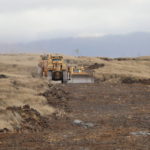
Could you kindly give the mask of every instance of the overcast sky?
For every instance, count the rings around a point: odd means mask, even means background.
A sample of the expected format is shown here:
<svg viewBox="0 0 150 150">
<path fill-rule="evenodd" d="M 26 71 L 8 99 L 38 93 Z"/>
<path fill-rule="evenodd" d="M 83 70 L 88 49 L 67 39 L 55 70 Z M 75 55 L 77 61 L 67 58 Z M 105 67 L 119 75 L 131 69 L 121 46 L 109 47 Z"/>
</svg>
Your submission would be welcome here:
<svg viewBox="0 0 150 150">
<path fill-rule="evenodd" d="M 133 32 L 150 32 L 150 0 L 0 0 L 0 42 L 17 42 L 34 40 L 55 38 L 62 37 L 82 37 L 101 36 L 109 34 L 121 34 Z"/>
</svg>

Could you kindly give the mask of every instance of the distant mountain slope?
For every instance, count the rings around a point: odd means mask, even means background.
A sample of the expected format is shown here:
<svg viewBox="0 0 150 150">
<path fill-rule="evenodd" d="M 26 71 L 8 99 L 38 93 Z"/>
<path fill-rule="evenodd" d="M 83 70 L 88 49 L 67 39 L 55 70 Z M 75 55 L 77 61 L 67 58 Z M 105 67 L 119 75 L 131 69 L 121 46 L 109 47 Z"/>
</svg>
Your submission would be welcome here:
<svg viewBox="0 0 150 150">
<path fill-rule="evenodd" d="M 18 44 L 8 45 L 0 44 L 0 52 L 32 52 L 30 53 L 39 52 L 48 52 L 63 53 L 71 55 L 75 55 L 75 49 L 79 49 L 79 55 L 92 56 L 97 56 L 118 57 L 125 57 L 129 56 L 133 57 L 138 56 L 143 56 L 150 55 L 150 33 L 138 32 L 139 33 L 135 33 L 123 35 L 109 35 L 101 37 L 81 38 L 62 38 L 58 39 L 42 40 L 37 41 L 24 44 L 22 43 Z"/>
</svg>

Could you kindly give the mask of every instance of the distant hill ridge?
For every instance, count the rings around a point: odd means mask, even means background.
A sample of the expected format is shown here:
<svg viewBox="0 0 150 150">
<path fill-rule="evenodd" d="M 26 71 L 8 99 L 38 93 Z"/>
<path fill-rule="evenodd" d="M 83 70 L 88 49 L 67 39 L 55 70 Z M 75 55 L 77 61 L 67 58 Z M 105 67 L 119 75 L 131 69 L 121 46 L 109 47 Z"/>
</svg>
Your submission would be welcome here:
<svg viewBox="0 0 150 150">
<path fill-rule="evenodd" d="M 138 33 L 133 33 L 121 35 L 109 35 L 101 37 L 89 37 L 79 38 L 81 37 L 75 38 L 61 38 L 53 39 L 41 40 L 27 43 L 11 44 L 0 44 L 0 53 L 20 52 L 33 53 L 37 52 L 38 53 L 48 52 L 61 53 L 72 55 L 91 56 L 96 56 L 117 57 L 130 57 L 145 56 L 149 56 L 150 54 L 150 33 L 148 32 L 136 32 Z M 75 50 L 79 48 L 79 54 L 76 54 Z"/>
</svg>

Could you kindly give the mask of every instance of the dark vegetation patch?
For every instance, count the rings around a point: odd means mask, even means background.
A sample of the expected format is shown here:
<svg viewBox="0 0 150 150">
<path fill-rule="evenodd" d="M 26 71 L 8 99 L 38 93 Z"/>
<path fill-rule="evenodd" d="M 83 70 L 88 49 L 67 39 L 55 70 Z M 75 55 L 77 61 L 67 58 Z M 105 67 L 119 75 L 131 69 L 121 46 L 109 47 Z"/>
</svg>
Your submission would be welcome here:
<svg viewBox="0 0 150 150">
<path fill-rule="evenodd" d="M 0 79 L 4 78 L 8 78 L 9 77 L 3 74 L 0 74 Z"/>
<path fill-rule="evenodd" d="M 136 61 L 150 61 L 150 59 L 148 58 L 143 58 L 137 57 L 137 58 L 123 57 L 114 58 L 104 57 L 96 57 L 99 59 L 107 61 L 111 61 L 115 60 L 120 61 L 133 61 L 131 60 Z"/>
<path fill-rule="evenodd" d="M 1 129 L 0 128 L 0 133 L 5 133 L 9 132 L 9 129 L 5 128 Z"/>
<path fill-rule="evenodd" d="M 134 60 L 138 60 L 135 58 L 124 58 L 120 57 L 118 58 L 114 58 L 114 60 L 121 61 L 127 61 Z"/>
<path fill-rule="evenodd" d="M 101 68 L 105 66 L 105 64 L 101 63 L 102 64 L 96 63 L 95 63 L 91 65 L 86 68 L 90 70 Z"/>
<path fill-rule="evenodd" d="M 139 83 L 144 84 L 150 85 L 150 79 L 138 79 L 131 77 L 127 77 L 122 79 L 122 83 L 129 84 Z"/>
<path fill-rule="evenodd" d="M 114 58 L 102 57 L 96 57 L 102 60 L 108 61 L 112 61 L 113 59 Z"/>
</svg>

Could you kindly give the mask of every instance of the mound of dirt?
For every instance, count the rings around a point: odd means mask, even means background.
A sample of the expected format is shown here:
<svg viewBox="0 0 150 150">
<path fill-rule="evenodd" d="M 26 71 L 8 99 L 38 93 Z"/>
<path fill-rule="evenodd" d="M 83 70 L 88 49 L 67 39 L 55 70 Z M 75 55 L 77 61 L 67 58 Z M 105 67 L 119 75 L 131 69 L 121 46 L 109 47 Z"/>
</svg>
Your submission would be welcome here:
<svg viewBox="0 0 150 150">
<path fill-rule="evenodd" d="M 54 106 L 56 108 L 63 109 L 68 112 L 70 112 L 70 109 L 68 105 L 69 97 L 69 92 L 65 90 L 63 85 L 58 85 L 60 86 L 56 85 L 49 85 L 50 88 L 45 92 L 39 95 L 45 96 L 43 97 L 46 97 L 47 100 L 49 105 Z"/>
<path fill-rule="evenodd" d="M 100 68 L 105 66 L 105 64 L 101 63 L 102 64 L 95 63 L 87 67 L 87 69 L 91 70 Z"/>
<path fill-rule="evenodd" d="M 30 107 L 29 105 L 25 105 L 22 107 L 17 107 L 15 106 L 11 107 L 7 107 L 7 110 L 12 111 L 12 113 L 17 113 L 21 116 L 22 120 L 21 124 L 19 129 L 16 129 L 16 131 L 41 131 L 49 127 L 50 122 L 49 122 L 48 118 L 41 116 L 41 114 L 37 111 L 35 109 L 31 108 Z"/>
</svg>

